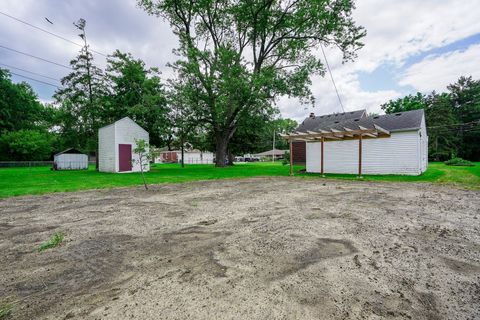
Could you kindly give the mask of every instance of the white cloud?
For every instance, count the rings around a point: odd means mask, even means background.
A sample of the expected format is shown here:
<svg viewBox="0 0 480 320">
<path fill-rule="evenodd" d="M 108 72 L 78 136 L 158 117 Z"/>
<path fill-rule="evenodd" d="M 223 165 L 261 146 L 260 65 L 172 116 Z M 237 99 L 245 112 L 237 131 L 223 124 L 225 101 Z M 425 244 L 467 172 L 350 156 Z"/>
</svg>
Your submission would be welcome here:
<svg viewBox="0 0 480 320">
<path fill-rule="evenodd" d="M 455 41 L 477 33 L 480 29 L 480 19 L 477 0 L 402 0 L 358 0 L 354 16 L 355 20 L 367 29 L 367 36 L 364 40 L 365 47 L 359 51 L 358 59 L 352 63 L 342 64 L 340 52 L 326 47 L 326 52 L 343 102 L 347 111 L 366 107 L 371 112 L 378 112 L 380 104 L 401 95 L 393 89 L 369 91 L 362 88 L 358 78 L 358 71 L 371 72 L 384 63 L 403 65 L 408 57 Z M 166 78 L 172 73 L 166 64 L 176 59 L 171 50 L 177 46 L 177 39 L 171 31 L 169 24 L 158 18 L 150 16 L 136 6 L 136 0 L 121 1 L 109 0 L 59 1 L 54 3 L 44 0 L 2 0 L 2 11 L 76 41 L 80 40 L 72 23 L 82 17 L 87 20 L 87 30 L 90 43 L 94 49 L 109 53 L 118 48 L 146 61 L 147 66 L 158 66 Z M 65 64 L 78 52 L 79 48 L 0 15 L 0 44 L 8 46 Z M 64 76 L 68 70 L 51 65 L 0 49 L 0 60 L 4 63 L 58 78 Z M 317 102 L 314 112 L 321 113 L 342 111 L 328 73 L 325 78 L 315 78 L 312 87 Z M 424 81 L 415 79 L 413 73 L 407 73 L 401 79 L 403 84 L 411 84 L 416 87 L 427 86 L 426 82 L 433 84 L 442 77 L 448 78 L 447 83 L 456 80 L 459 68 L 443 67 L 444 72 Z M 284 117 L 303 119 L 312 109 L 301 105 L 294 99 L 281 98 L 278 103 Z M 34 85 L 42 99 L 49 100 L 52 89 Z M 97 56 L 97 64 L 104 65 L 105 59 Z M 427 58 L 423 68 L 427 68 L 432 58 Z M 43 17 L 47 17 L 55 23 L 49 25 Z"/>
<path fill-rule="evenodd" d="M 434 90 L 439 91 L 443 91 L 447 85 L 454 82 L 461 76 L 472 76 L 477 79 L 480 78 L 480 66 L 479 62 L 480 52 L 480 45 L 473 45 L 464 51 L 456 51 L 440 55 L 429 56 L 420 62 L 410 66 L 400 80 L 400 84 L 405 85 L 410 85 L 422 92 L 429 92 Z"/>
<path fill-rule="evenodd" d="M 338 89 L 347 110 L 366 108 L 370 112 L 380 112 L 380 105 L 388 100 L 399 97 L 401 93 L 394 90 L 367 91 L 362 88 L 357 76 L 358 71 L 371 72 L 384 63 L 392 63 L 397 66 L 402 66 L 409 57 L 428 50 L 446 45 L 455 41 L 478 33 L 480 29 L 480 16 L 478 12 L 478 1 L 472 0 L 427 0 L 421 1 L 415 0 L 391 1 L 381 0 L 359 0 L 354 15 L 355 21 L 367 29 L 367 35 L 364 40 L 365 45 L 358 53 L 358 57 L 355 62 L 342 64 L 340 52 L 327 49 L 326 51 Z M 309 108 L 303 112 L 303 119 L 311 111 L 318 113 L 340 112 L 341 109 L 328 73 L 324 78 L 315 79 L 312 88 L 317 100 L 316 110 Z M 283 101 L 280 105 L 283 114 L 287 116 L 300 117 L 300 110 L 304 109 L 291 102 Z M 455 80 L 462 69 L 452 66 L 443 70 L 442 76 L 449 81 L 437 81 L 449 83 Z M 474 69 L 474 62 L 470 59 L 470 70 Z M 399 84 L 414 84 L 405 80 Z M 428 70 L 437 76 L 439 71 Z M 435 83 L 433 75 L 429 83 Z"/>
</svg>

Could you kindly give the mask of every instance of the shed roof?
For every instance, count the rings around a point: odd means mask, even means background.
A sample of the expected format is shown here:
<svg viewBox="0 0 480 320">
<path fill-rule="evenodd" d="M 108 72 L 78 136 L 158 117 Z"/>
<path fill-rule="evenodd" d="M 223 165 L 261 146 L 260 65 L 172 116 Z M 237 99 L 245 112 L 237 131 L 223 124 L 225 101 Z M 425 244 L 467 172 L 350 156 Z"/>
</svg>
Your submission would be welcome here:
<svg viewBox="0 0 480 320">
<path fill-rule="evenodd" d="M 115 122 L 108 125 L 104 126 L 98 129 L 100 130 L 108 127 L 113 126 L 117 123 L 124 120 L 128 120 L 134 124 L 147 133 L 149 132 L 146 130 L 129 117 L 127 116 L 125 117 L 120 119 L 116 121 Z"/>
<path fill-rule="evenodd" d="M 86 154 L 82 152 L 77 149 L 73 148 L 69 148 L 65 150 L 56 154 L 55 155 L 55 156 L 63 154 Z"/>
</svg>

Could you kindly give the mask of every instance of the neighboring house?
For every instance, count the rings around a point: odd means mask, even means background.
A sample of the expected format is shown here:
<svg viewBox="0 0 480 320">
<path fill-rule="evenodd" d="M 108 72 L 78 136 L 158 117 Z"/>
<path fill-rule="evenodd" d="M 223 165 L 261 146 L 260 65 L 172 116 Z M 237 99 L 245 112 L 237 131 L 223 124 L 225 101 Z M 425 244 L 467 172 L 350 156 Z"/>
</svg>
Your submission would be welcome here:
<svg viewBox="0 0 480 320">
<path fill-rule="evenodd" d="M 319 116 L 310 115 L 297 129 L 295 133 L 285 136 L 291 142 L 292 154 L 292 159 L 300 159 L 303 155 L 303 151 L 298 145 L 304 145 L 306 171 L 316 173 L 365 174 L 394 174 L 419 175 L 427 169 L 428 159 L 428 139 L 425 121 L 424 111 L 420 109 L 411 111 L 375 116 L 367 116 L 365 110 Z M 357 115 L 353 119 L 350 115 Z"/>
<path fill-rule="evenodd" d="M 98 155 L 99 171 L 106 172 L 140 172 L 140 165 L 138 162 L 138 155 L 133 152 L 136 146 L 136 141 L 142 139 L 149 143 L 149 133 L 128 117 L 125 117 L 109 125 L 99 129 L 99 150 Z M 148 162 L 146 166 L 146 171 L 150 170 Z"/>
<path fill-rule="evenodd" d="M 214 160 L 214 154 L 211 152 L 203 152 L 199 150 L 194 149 L 192 150 L 184 150 L 184 159 L 185 157 L 184 164 L 213 164 Z M 157 163 L 180 163 L 182 158 L 181 150 L 175 150 L 173 151 L 161 151 L 158 158 L 154 161 Z"/>
<path fill-rule="evenodd" d="M 68 149 L 54 155 L 54 167 L 53 165 L 54 170 L 77 170 L 88 169 L 88 155 L 78 150 L 73 148 Z"/>
<path fill-rule="evenodd" d="M 286 151 L 289 151 L 287 150 L 283 150 L 273 149 L 275 150 L 271 150 L 256 154 L 253 156 L 259 158 L 266 157 L 272 159 L 272 155 L 273 157 L 274 155 L 275 159 L 283 159 Z"/>
</svg>

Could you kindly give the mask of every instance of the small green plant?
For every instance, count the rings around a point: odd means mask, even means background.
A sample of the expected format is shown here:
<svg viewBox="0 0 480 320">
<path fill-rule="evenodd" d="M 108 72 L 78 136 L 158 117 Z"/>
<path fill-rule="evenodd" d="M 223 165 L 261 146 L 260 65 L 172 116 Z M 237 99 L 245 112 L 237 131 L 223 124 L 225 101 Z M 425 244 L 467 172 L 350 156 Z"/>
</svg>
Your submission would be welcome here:
<svg viewBox="0 0 480 320">
<path fill-rule="evenodd" d="M 53 235 L 51 237 L 47 242 L 42 243 L 38 249 L 38 252 L 41 252 L 47 249 L 53 248 L 58 246 L 63 242 L 64 238 L 64 234 L 59 232 L 60 233 L 56 233 Z"/>
<path fill-rule="evenodd" d="M 151 147 L 150 149 L 149 143 L 142 139 L 135 139 L 136 147 L 135 147 L 133 152 L 138 155 L 138 159 L 136 160 L 132 160 L 133 164 L 138 163 L 140 168 L 141 173 L 145 189 L 148 190 L 148 188 L 145 177 L 144 172 L 148 167 L 150 162 L 154 160 L 155 158 L 155 153 Z"/>
<path fill-rule="evenodd" d="M 0 304 L 0 320 L 6 319 L 10 314 L 11 316 L 12 311 L 14 307 L 14 305 L 10 303 L 5 303 L 7 304 Z"/>
<path fill-rule="evenodd" d="M 446 165 L 455 166 L 475 166 L 475 164 L 467 160 L 461 159 L 463 158 L 456 157 L 444 162 Z"/>
</svg>

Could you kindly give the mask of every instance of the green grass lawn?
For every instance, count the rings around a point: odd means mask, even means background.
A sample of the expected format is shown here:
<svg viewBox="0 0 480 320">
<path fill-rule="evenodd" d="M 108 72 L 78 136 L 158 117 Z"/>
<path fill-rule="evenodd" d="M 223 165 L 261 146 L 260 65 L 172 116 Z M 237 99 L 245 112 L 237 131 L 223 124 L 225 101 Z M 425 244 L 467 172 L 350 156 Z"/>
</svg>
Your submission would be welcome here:
<svg viewBox="0 0 480 320">
<path fill-rule="evenodd" d="M 40 194 L 53 192 L 70 191 L 140 185 L 143 183 L 139 173 L 127 173 L 123 174 L 103 173 L 95 171 L 92 166 L 89 170 L 77 171 L 51 171 L 49 167 L 34 167 L 30 168 L 0 168 L 0 198 L 14 196 L 32 194 Z M 175 183 L 199 180 L 252 177 L 257 176 L 289 176 L 289 166 L 284 166 L 278 163 L 247 163 L 225 168 L 216 168 L 212 165 L 187 165 L 184 169 L 176 164 L 165 164 L 152 166 L 152 170 L 145 174 L 148 184 Z M 368 181 L 424 182 L 440 183 L 456 185 L 460 187 L 480 189 L 480 163 L 476 163 L 476 167 L 455 167 L 447 166 L 442 163 L 430 163 L 427 172 L 420 176 L 395 176 L 391 175 L 373 176 L 364 176 L 363 180 Z M 356 179 L 356 175 L 341 175 L 327 174 L 327 179 Z M 304 167 L 296 166 L 294 168 L 297 177 L 308 178 L 318 178 L 317 174 L 301 174 L 297 172 Z"/>
</svg>

